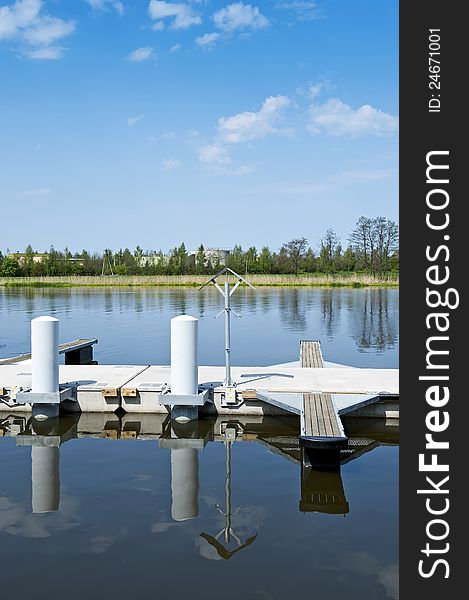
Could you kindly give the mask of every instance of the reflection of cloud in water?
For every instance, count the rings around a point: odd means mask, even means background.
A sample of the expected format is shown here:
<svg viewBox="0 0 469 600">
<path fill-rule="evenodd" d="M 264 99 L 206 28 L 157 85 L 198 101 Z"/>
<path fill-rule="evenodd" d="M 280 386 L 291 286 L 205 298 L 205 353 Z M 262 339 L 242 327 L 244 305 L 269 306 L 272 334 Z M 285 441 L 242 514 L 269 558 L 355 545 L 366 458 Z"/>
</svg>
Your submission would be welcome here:
<svg viewBox="0 0 469 600">
<path fill-rule="evenodd" d="M 215 547 L 207 543 L 207 541 L 198 535 L 195 539 L 195 545 L 201 557 L 210 560 L 223 560 L 222 556 L 219 555 Z"/>
<path fill-rule="evenodd" d="M 0 531 L 13 535 L 29 538 L 43 538 L 51 536 L 53 533 L 67 530 L 73 527 L 80 525 L 81 521 L 78 515 L 79 507 L 79 502 L 77 498 L 62 495 L 59 511 L 39 514 L 33 514 L 29 506 L 25 506 L 15 502 L 7 497 L 0 497 Z"/>
<path fill-rule="evenodd" d="M 357 572 L 362 575 L 376 578 L 379 584 L 383 586 L 385 590 L 387 598 L 391 600 L 398 600 L 399 596 L 399 573 L 398 564 L 380 565 L 375 557 L 365 552 L 355 552 L 348 556 L 344 562 L 344 567 L 352 571 Z"/>
<path fill-rule="evenodd" d="M 248 536 L 258 532 L 259 528 L 263 525 L 267 517 L 268 512 L 266 508 L 262 506 L 240 506 L 238 511 L 238 505 L 232 502 L 232 513 L 231 520 L 232 528 L 237 535 L 242 536 Z M 218 530 L 225 526 L 226 518 L 217 510 L 216 505 L 225 513 L 226 507 L 223 501 L 218 501 L 216 497 L 211 495 L 207 495 L 200 499 L 205 502 L 210 512 L 209 515 L 213 514 L 215 522 L 214 528 Z"/>
<path fill-rule="evenodd" d="M 120 540 L 124 539 L 127 535 L 128 531 L 128 527 L 123 527 L 114 535 L 102 535 L 91 538 L 89 541 L 90 546 L 84 551 L 94 554 L 100 554 L 104 553 L 115 543 Z"/>
<path fill-rule="evenodd" d="M 151 527 L 152 534 L 153 533 L 162 533 L 167 532 L 170 528 L 179 526 L 178 525 L 178 523 L 174 522 L 155 522 Z"/>
<path fill-rule="evenodd" d="M 152 479 L 152 476 L 148 474 L 142 473 L 138 474 L 136 474 L 132 477 L 132 481 L 147 481 Z"/>
</svg>

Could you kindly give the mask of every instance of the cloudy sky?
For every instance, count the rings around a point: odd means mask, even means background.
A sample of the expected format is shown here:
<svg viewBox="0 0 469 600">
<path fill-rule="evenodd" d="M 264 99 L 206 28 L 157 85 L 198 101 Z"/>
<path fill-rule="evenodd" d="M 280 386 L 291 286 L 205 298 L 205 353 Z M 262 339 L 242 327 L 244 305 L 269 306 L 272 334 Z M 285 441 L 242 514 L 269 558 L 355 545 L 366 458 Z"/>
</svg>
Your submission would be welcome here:
<svg viewBox="0 0 469 600">
<path fill-rule="evenodd" d="M 0 218 L 3 249 L 22 250 L 29 241 L 38 250 L 68 245 L 73 250 L 140 246 L 165 250 L 184 241 L 191 250 L 202 241 L 209 246 L 278 246 L 284 241 L 304 234 L 315 247 L 326 229 L 332 226 L 344 241 L 360 215 L 397 218 L 398 46 L 398 0 L 283 0 L 232 2 L 217 0 L 168 1 L 152 0 L 0 0 Z"/>
</svg>

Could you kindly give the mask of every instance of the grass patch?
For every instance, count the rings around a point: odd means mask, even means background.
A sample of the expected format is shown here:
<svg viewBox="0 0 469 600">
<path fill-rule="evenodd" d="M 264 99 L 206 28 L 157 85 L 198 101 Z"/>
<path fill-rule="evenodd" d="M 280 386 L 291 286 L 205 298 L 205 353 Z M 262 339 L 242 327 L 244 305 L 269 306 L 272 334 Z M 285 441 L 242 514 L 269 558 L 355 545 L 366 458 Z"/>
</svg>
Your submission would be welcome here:
<svg viewBox="0 0 469 600">
<path fill-rule="evenodd" d="M 210 277 L 203 275 L 189 275 L 185 276 L 81 276 L 0 278 L 0 286 L 20 288 L 61 288 L 84 287 L 200 287 Z M 363 273 L 315 274 L 285 275 L 272 275 L 248 274 L 247 278 L 255 287 L 348 287 L 352 288 L 375 287 L 399 287 L 399 277 L 394 273 L 380 277 Z M 237 281 L 233 277 L 231 282 Z"/>
</svg>

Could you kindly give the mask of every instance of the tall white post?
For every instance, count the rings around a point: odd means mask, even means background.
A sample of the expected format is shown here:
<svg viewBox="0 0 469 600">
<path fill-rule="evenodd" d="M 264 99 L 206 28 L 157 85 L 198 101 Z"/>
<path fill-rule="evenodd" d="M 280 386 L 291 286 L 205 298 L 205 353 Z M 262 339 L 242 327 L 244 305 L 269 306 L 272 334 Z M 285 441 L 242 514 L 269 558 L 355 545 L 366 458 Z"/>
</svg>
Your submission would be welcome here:
<svg viewBox="0 0 469 600">
<path fill-rule="evenodd" d="M 55 393 L 59 391 L 59 323 L 57 318 L 46 316 L 42 316 L 31 320 L 31 327 L 32 369 L 32 393 Z M 33 416 L 38 419 L 44 419 L 59 415 L 59 404 L 35 404 L 33 407 Z"/>
<path fill-rule="evenodd" d="M 182 315 L 171 319 L 171 393 L 179 395 L 193 395 L 198 393 L 198 319 L 188 315 Z"/>
<path fill-rule="evenodd" d="M 60 483 L 59 464 L 60 456 L 58 447 L 38 447 L 34 446 L 31 448 L 32 470 L 32 507 L 33 513 L 44 513 L 58 510 L 60 499 Z"/>
<path fill-rule="evenodd" d="M 182 315 L 171 319 L 171 394 L 178 395 L 197 395 L 198 391 L 198 319 L 188 315 Z M 172 410 L 172 417 L 182 422 L 197 418 L 198 411 L 197 407 L 187 406 L 175 406 Z"/>
<path fill-rule="evenodd" d="M 199 470 L 198 451 L 195 449 L 184 449 L 171 449 L 171 477 L 172 507 L 171 511 L 172 517 L 175 521 L 181 521 L 197 517 L 199 513 L 198 495 L 199 489 Z"/>
</svg>

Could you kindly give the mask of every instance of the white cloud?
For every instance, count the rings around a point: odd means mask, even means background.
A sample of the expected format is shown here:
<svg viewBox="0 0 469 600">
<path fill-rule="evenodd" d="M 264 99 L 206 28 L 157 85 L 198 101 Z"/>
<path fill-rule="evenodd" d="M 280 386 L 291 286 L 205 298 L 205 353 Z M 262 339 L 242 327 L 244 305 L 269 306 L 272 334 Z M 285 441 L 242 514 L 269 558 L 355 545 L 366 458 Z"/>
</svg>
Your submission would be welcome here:
<svg viewBox="0 0 469 600">
<path fill-rule="evenodd" d="M 131 62 L 140 62 L 152 59 L 155 56 L 153 47 L 140 47 L 129 53 L 127 60 Z"/>
<path fill-rule="evenodd" d="M 232 32 L 236 30 L 250 29 L 255 30 L 267 27 L 270 24 L 268 19 L 260 12 L 259 8 L 242 2 L 235 2 L 214 13 L 212 17 L 214 23 L 217 28 L 225 32 Z"/>
<path fill-rule="evenodd" d="M 301 87 L 297 89 L 297 94 L 303 96 L 311 98 L 316 98 L 325 91 L 329 90 L 333 87 L 332 83 L 328 80 L 321 80 L 317 82 L 308 82 L 307 87 Z"/>
<path fill-rule="evenodd" d="M 58 40 L 71 34 L 75 28 L 75 24 L 70 21 L 64 21 L 61 19 L 47 16 L 43 16 L 37 25 L 24 30 L 23 35 L 24 39 L 32 45 L 37 46 L 49 46 Z"/>
<path fill-rule="evenodd" d="M 169 50 L 169 51 L 171 54 L 176 52 L 181 49 L 182 45 L 181 43 L 176 43 L 176 44 L 172 46 Z"/>
<path fill-rule="evenodd" d="M 230 117 L 221 117 L 218 121 L 218 132 L 220 139 L 228 143 L 238 143 L 264 137 L 270 134 L 278 133 L 283 134 L 290 134 L 292 130 L 279 129 L 273 126 L 281 119 L 284 109 L 291 104 L 290 99 L 285 96 L 269 96 L 263 103 L 261 109 L 257 112 L 242 112 Z"/>
<path fill-rule="evenodd" d="M 18 0 L 11 4 L 0 7 L 0 40 L 5 39 L 13 38 L 21 35 L 21 31 L 26 28 L 37 22 L 42 6 L 42 0 Z"/>
<path fill-rule="evenodd" d="M 355 109 L 335 97 L 322 104 L 312 105 L 309 110 L 309 117 L 308 130 L 315 135 L 322 132 L 334 136 L 350 136 L 355 137 L 366 135 L 384 136 L 396 132 L 398 128 L 398 118 L 373 107 L 369 105 L 363 105 Z"/>
<path fill-rule="evenodd" d="M 58 60 L 63 56 L 64 52 L 64 48 L 57 46 L 51 46 L 47 47 L 33 49 L 23 51 L 23 54 L 25 57 L 35 60 Z"/>
<path fill-rule="evenodd" d="M 220 38 L 220 34 L 215 32 L 211 33 L 207 33 L 201 36 L 197 37 L 195 41 L 198 46 L 201 47 L 209 48 L 213 46 L 219 39 Z"/>
<path fill-rule="evenodd" d="M 63 48 L 55 45 L 58 41 L 71 34 L 75 29 L 74 21 L 67 21 L 44 14 L 43 9 L 44 4 L 42 0 L 18 0 L 7 5 L 0 7 L 0 40 L 15 40 L 19 42 L 24 56 L 35 59 L 59 59 L 63 54 Z"/>
<path fill-rule="evenodd" d="M 128 126 L 132 126 L 144 118 L 144 115 L 141 114 L 133 117 L 129 117 L 127 121 Z"/>
<path fill-rule="evenodd" d="M 93 10 L 102 11 L 109 9 L 115 10 L 118 14 L 122 16 L 124 14 L 125 10 L 124 4 L 119 0 L 84 0 L 89 4 Z"/>
<path fill-rule="evenodd" d="M 296 1 L 295 0 L 288 2 L 281 2 L 276 5 L 276 8 L 289 10 L 294 12 L 298 21 L 309 21 L 317 19 L 322 17 L 318 4 L 315 2 L 307 0 L 301 1 L 302 0 Z"/>
<path fill-rule="evenodd" d="M 204 163 L 210 165 L 227 165 L 231 163 L 231 159 L 230 158 L 227 149 L 223 146 L 216 144 L 210 144 L 199 148 L 199 160 Z"/>
<path fill-rule="evenodd" d="M 254 171 L 252 166 L 245 165 L 237 167 L 228 167 L 232 162 L 227 146 L 229 144 L 235 144 L 246 142 L 272 134 L 291 135 L 291 129 L 281 129 L 275 126 L 281 120 L 284 109 L 291 104 L 291 100 L 285 96 L 270 96 L 265 99 L 260 110 L 256 112 L 244 112 L 228 117 L 222 117 L 218 119 L 217 133 L 214 142 L 198 148 L 198 160 L 208 166 L 209 173 L 224 175 L 243 175 Z"/>
<path fill-rule="evenodd" d="M 181 161 L 177 159 L 164 159 L 163 162 L 163 168 L 166 170 L 172 170 L 181 167 Z"/>
<path fill-rule="evenodd" d="M 19 197 L 28 197 L 33 196 L 46 195 L 50 193 L 51 189 L 48 187 L 44 187 L 42 188 L 38 188 L 24 191 L 18 194 Z"/>
<path fill-rule="evenodd" d="M 162 29 L 164 26 L 163 19 L 171 19 L 170 27 L 173 29 L 186 29 L 194 25 L 198 25 L 202 23 L 201 17 L 195 13 L 190 5 L 181 3 L 171 3 L 164 0 L 150 0 L 148 10 L 150 17 L 157 22 L 153 27 L 155 29 Z"/>
</svg>

